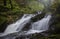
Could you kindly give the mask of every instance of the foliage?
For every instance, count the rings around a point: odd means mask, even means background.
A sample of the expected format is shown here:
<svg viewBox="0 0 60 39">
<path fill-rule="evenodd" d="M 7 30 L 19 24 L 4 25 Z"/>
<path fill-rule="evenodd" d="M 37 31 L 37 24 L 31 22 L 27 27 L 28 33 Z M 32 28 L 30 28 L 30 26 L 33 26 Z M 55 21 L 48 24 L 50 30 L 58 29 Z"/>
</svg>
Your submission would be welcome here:
<svg viewBox="0 0 60 39">
<path fill-rule="evenodd" d="M 60 10 L 60 0 L 55 0 L 53 5 L 51 7 L 52 12 L 54 17 L 53 21 L 54 21 L 51 26 L 53 26 L 54 27 L 53 34 L 55 33 L 56 34 L 56 38 L 59 39 L 60 39 L 59 37 L 60 35 L 57 34 L 60 34 L 59 29 L 60 31 L 60 12 L 59 14 Z"/>
<path fill-rule="evenodd" d="M 20 4 L 20 12 L 25 13 L 32 13 L 38 11 L 42 11 L 44 9 L 44 5 L 36 1 L 28 1 L 30 2 L 25 5 L 27 6 L 22 6 L 22 8 Z"/>
</svg>

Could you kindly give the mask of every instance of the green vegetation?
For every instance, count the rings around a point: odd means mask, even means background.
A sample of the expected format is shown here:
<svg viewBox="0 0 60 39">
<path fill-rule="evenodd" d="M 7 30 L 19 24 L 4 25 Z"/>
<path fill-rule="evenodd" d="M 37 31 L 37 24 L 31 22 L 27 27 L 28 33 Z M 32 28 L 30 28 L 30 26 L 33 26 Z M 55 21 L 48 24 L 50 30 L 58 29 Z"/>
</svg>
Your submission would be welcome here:
<svg viewBox="0 0 60 39">
<path fill-rule="evenodd" d="M 29 1 L 29 3 L 28 3 L 24 6 L 19 5 L 21 6 L 19 6 L 20 8 L 20 12 L 23 13 L 32 13 L 38 11 L 42 11 L 44 9 L 44 5 L 36 1 L 32 0 L 33 1 Z"/>
<path fill-rule="evenodd" d="M 35 39 L 33 38 L 38 39 L 60 39 L 60 34 L 56 34 L 54 35 L 50 35 L 46 37 L 47 36 L 42 36 L 38 35 L 31 37 L 31 39 Z"/>
</svg>

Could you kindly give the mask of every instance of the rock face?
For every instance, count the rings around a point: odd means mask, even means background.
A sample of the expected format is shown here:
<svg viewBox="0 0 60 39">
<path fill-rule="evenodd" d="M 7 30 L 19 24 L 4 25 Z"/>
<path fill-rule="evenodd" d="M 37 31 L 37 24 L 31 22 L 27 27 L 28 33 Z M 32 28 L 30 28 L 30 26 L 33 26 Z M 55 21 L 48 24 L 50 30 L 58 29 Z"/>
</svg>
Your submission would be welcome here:
<svg viewBox="0 0 60 39">
<path fill-rule="evenodd" d="M 42 14 L 38 14 L 38 15 L 30 19 L 33 21 L 31 22 L 35 22 L 42 19 L 45 15 L 46 14 L 42 12 Z"/>
</svg>

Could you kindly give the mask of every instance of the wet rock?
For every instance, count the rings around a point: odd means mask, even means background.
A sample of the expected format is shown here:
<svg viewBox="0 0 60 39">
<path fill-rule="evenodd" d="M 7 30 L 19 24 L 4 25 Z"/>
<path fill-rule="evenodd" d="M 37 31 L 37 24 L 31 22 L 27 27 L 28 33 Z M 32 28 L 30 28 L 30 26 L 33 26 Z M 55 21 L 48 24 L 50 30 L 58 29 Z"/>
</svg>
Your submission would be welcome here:
<svg viewBox="0 0 60 39">
<path fill-rule="evenodd" d="M 31 23 L 32 22 L 30 22 L 26 24 L 22 30 L 23 31 L 28 31 L 29 30 L 31 26 L 30 27 Z"/>
<path fill-rule="evenodd" d="M 38 15 L 32 18 L 31 17 L 32 22 L 35 22 L 42 19 L 45 15 L 45 13 L 41 13 L 43 14 L 38 14 Z"/>
</svg>

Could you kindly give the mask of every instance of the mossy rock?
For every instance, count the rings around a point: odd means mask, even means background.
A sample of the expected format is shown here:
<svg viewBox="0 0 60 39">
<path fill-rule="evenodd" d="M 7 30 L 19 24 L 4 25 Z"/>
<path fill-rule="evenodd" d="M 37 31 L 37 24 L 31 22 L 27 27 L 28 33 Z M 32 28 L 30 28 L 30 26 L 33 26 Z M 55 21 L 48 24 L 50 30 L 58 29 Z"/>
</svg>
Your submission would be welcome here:
<svg viewBox="0 0 60 39">
<path fill-rule="evenodd" d="M 4 23 L 6 21 L 6 17 L 0 16 L 0 25 Z"/>
<path fill-rule="evenodd" d="M 42 19 L 45 15 L 45 13 L 41 13 L 43 14 L 38 14 L 38 15 L 32 18 L 31 17 L 32 22 L 35 22 Z"/>
<path fill-rule="evenodd" d="M 1 16 L 3 17 L 1 17 L 0 15 L 0 32 L 3 32 L 7 26 L 7 22 L 5 21 L 7 21 L 6 17 Z"/>
</svg>

